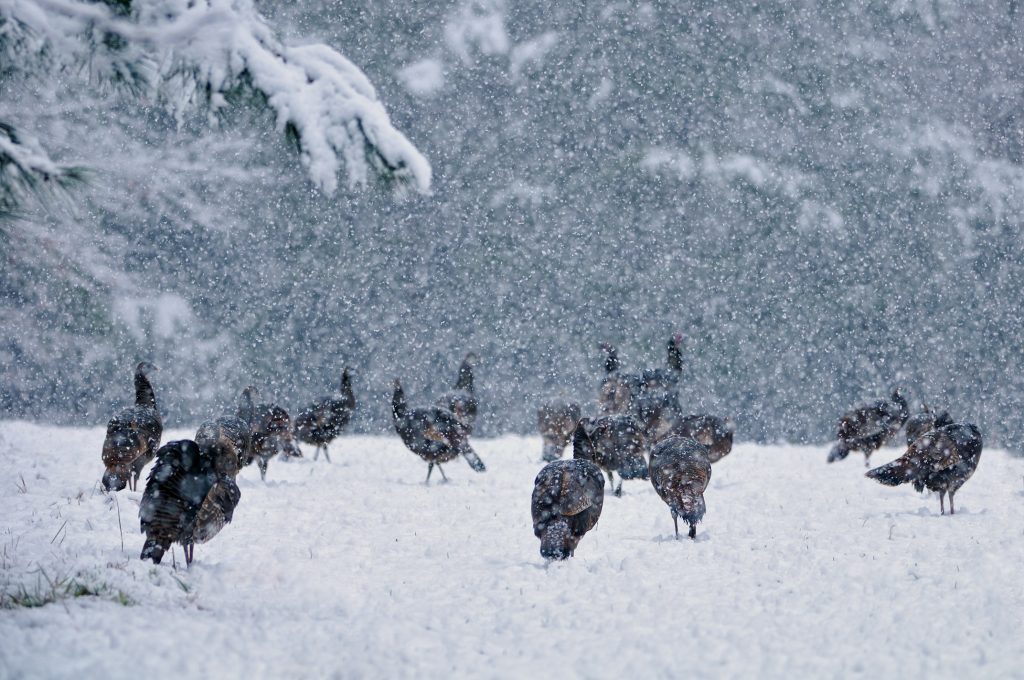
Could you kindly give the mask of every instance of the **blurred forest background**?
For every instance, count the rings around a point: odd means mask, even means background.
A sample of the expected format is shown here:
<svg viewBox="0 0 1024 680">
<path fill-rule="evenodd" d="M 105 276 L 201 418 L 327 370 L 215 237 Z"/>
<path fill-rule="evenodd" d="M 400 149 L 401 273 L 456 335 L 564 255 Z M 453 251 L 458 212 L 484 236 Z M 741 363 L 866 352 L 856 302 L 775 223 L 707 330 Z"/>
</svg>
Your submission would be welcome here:
<svg viewBox="0 0 1024 680">
<path fill-rule="evenodd" d="M 558 0 L 261 1 L 256 6 L 290 42 L 327 42 L 365 70 L 395 123 L 433 164 L 433 193 L 398 192 L 383 183 L 326 196 L 309 180 L 293 147 L 258 101 L 234 101 L 219 115 L 175 116 L 79 73 L 38 75 L 0 65 L 0 117 L 40 140 L 54 158 L 88 168 L 90 183 L 0 226 L 0 417 L 100 424 L 131 397 L 131 369 L 140 358 L 158 364 L 156 391 L 170 425 L 192 424 L 223 411 L 249 382 L 293 409 L 332 388 L 346 363 L 354 368 L 360 431 L 390 430 L 390 379 L 402 377 L 415 402 L 431 398 L 452 380 L 464 352 L 479 353 L 480 434 L 534 431 L 537 402 L 554 394 L 592 401 L 603 369 L 599 340 L 617 344 L 627 370 L 664 364 L 666 340 L 677 329 L 687 337 L 683 408 L 734 416 L 739 440 L 825 442 L 846 407 L 904 384 L 915 408 L 922 399 L 980 425 L 989 442 L 1020 449 L 1024 443 L 1024 238 L 1024 17 L 1016 1 L 579 2 Z"/>
</svg>

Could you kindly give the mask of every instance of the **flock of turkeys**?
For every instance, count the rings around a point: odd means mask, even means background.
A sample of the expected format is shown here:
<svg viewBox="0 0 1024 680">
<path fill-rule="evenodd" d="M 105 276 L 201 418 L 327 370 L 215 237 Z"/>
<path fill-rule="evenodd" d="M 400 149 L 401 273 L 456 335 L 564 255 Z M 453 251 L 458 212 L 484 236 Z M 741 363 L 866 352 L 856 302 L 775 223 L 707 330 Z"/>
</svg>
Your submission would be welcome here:
<svg viewBox="0 0 1024 680">
<path fill-rule="evenodd" d="M 602 511 L 606 481 L 613 494 L 620 497 L 624 480 L 647 479 L 670 510 L 678 539 L 680 517 L 693 539 L 706 510 L 704 495 L 714 465 L 731 451 L 734 433 L 732 420 L 708 414 L 686 414 L 680 406 L 679 385 L 683 368 L 681 335 L 668 340 L 666 367 L 623 373 L 615 347 L 603 343 L 604 373 L 594 415 L 584 415 L 580 405 L 568 400 L 551 400 L 537 411 L 545 465 L 535 479 L 531 506 L 534 530 L 544 559 L 570 558 L 582 537 L 597 524 Z M 232 518 L 241 496 L 235 479 L 240 469 L 255 462 L 264 481 L 271 458 L 303 456 L 296 441 L 315 446 L 314 461 L 322 452 L 329 463 L 329 444 L 345 430 L 356 407 L 349 368 L 343 369 L 338 392 L 313 401 L 293 419 L 282 406 L 261 401 L 254 386 L 243 389 L 236 412 L 202 423 L 193 439 L 160 444 L 163 426 L 151 380 L 155 367 L 143 361 L 135 368 L 135 404 L 110 419 L 102 451 L 104 490 L 136 489 L 142 469 L 155 459 L 140 502 L 141 531 L 147 535 L 140 558 L 158 563 L 174 542 L 183 546 L 186 562 L 191 565 L 195 544 L 210 541 Z M 842 415 L 828 462 L 843 460 L 851 451 L 863 451 L 867 467 L 871 454 L 906 428 L 907 452 L 895 461 L 867 472 L 867 476 L 889 486 L 912 482 L 917 490 L 938 491 L 943 514 L 947 493 L 952 514 L 954 494 L 975 471 L 983 441 L 975 425 L 954 423 L 949 414 L 926 408 L 911 417 L 903 392 L 897 387 L 889 398 L 860 406 Z M 487 468 L 469 443 L 478 409 L 473 378 L 478 359 L 470 352 L 462 362 L 454 387 L 431 404 L 411 406 L 398 379 L 393 382 L 392 412 L 394 428 L 407 448 L 427 462 L 427 484 L 435 467 L 447 481 L 442 465 L 462 456 L 477 473 Z M 573 459 L 559 460 L 571 442 Z"/>
</svg>

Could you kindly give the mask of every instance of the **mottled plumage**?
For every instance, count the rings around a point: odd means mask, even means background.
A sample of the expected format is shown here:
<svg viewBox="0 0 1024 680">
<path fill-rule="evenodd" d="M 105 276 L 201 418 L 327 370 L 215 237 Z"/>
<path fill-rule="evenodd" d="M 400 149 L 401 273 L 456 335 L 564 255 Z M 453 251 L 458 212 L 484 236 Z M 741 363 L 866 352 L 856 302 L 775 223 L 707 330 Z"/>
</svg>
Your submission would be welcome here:
<svg viewBox="0 0 1024 680">
<path fill-rule="evenodd" d="M 282 407 L 271 403 L 257 403 L 259 393 L 257 387 L 249 386 L 242 393 L 237 416 L 249 424 L 251 457 L 239 462 L 244 466 L 256 460 L 262 478 L 265 482 L 269 460 L 280 453 L 289 457 L 301 457 L 301 452 L 294 442 L 290 416 Z"/>
<path fill-rule="evenodd" d="M 954 495 L 973 474 L 979 462 L 983 444 L 982 435 L 975 425 L 968 423 L 947 425 L 928 431 L 914 441 L 903 456 L 887 464 L 868 471 L 865 475 L 885 485 L 894 486 L 912 482 L 919 492 L 925 488 L 939 493 L 941 514 L 945 514 L 944 503 L 945 494 L 949 496 L 950 514 L 955 514 Z"/>
<path fill-rule="evenodd" d="M 536 477 L 531 506 L 534 534 L 541 540 L 540 553 L 545 559 L 560 560 L 566 559 L 572 555 L 582 537 L 596 525 L 602 511 L 604 492 L 604 478 L 597 466 L 586 460 L 566 460 L 553 462 L 545 466 Z"/>
<path fill-rule="evenodd" d="M 672 430 L 671 434 L 693 439 L 706 447 L 708 451 L 708 458 L 710 463 L 716 463 L 731 452 L 734 435 L 734 428 L 731 419 L 705 414 L 685 416 L 677 420 Z"/>
<path fill-rule="evenodd" d="M 670 338 L 667 344 L 666 368 L 646 369 L 641 374 L 643 391 L 660 393 L 677 391 L 683 369 L 682 350 L 682 335 L 678 333 Z"/>
<path fill-rule="evenodd" d="M 605 375 L 600 386 L 598 398 L 598 404 L 600 412 L 606 415 L 630 412 L 633 398 L 639 394 L 641 382 L 640 375 L 622 373 L 616 349 L 608 343 L 603 343 L 599 346 L 605 353 Z"/>
<path fill-rule="evenodd" d="M 908 404 L 900 388 L 896 387 L 892 392 L 890 400 L 880 400 L 860 406 L 848 412 L 841 417 L 837 430 L 838 441 L 831 450 L 828 457 L 829 463 L 844 459 L 852 451 L 861 450 L 865 456 L 865 466 L 868 466 L 871 454 L 893 438 L 900 429 L 909 416 Z"/>
<path fill-rule="evenodd" d="M 912 445 L 917 438 L 927 432 L 954 423 L 948 411 L 944 411 L 937 413 L 931 410 L 927 405 L 923 405 L 922 411 L 910 416 L 907 420 L 905 426 L 906 438 L 907 446 Z"/>
<path fill-rule="evenodd" d="M 561 457 L 572 436 L 581 414 L 581 410 L 579 404 L 558 400 L 545 403 L 539 408 L 537 413 L 539 430 L 543 441 L 542 459 L 546 462 L 557 460 Z"/>
<path fill-rule="evenodd" d="M 482 472 L 487 469 L 468 443 L 469 430 L 466 425 L 449 410 L 441 407 L 409 408 L 400 382 L 395 379 L 392 406 L 393 420 L 396 430 L 406 447 L 428 463 L 427 484 L 434 467 L 437 466 L 443 478 L 448 480 L 440 465 L 462 455 L 474 470 Z"/>
<path fill-rule="evenodd" d="M 235 480 L 238 469 L 238 460 L 231 446 L 219 441 L 202 446 L 191 440 L 179 440 L 167 444 L 158 451 L 156 462 L 149 476 L 139 510 L 141 530 L 147 536 L 140 557 L 159 564 L 165 552 L 176 542 L 183 546 L 187 565 L 192 563 L 194 543 L 203 543 L 215 536 L 230 520 L 241 496 Z"/>
<path fill-rule="evenodd" d="M 213 420 L 203 422 L 198 429 L 195 438 L 196 443 L 201 449 L 210 448 L 217 443 L 231 448 L 240 467 L 243 461 L 251 461 L 253 455 L 251 446 L 252 438 L 249 428 L 248 423 L 236 415 L 226 415 Z"/>
<path fill-rule="evenodd" d="M 691 539 L 696 537 L 696 524 L 703 519 L 706 508 L 703 494 L 710 480 L 712 470 L 706 446 L 687 437 L 672 436 L 655 445 L 651 453 L 650 466 L 651 481 L 659 496 L 669 507 L 674 522 L 676 538 L 679 538 L 678 518 L 683 518 L 690 528 L 688 534 Z"/>
<path fill-rule="evenodd" d="M 478 358 L 474 353 L 468 353 L 465 357 L 459 368 L 456 381 L 452 390 L 444 394 L 436 400 L 436 405 L 453 413 L 466 427 L 467 432 L 472 433 L 478 410 L 478 401 L 475 394 L 474 373 Z"/>
<path fill-rule="evenodd" d="M 608 477 L 609 486 L 614 488 L 614 495 L 621 496 L 623 479 L 648 478 L 648 469 L 644 454 L 646 444 L 639 423 L 631 416 L 622 414 L 604 416 L 595 419 L 581 418 L 577 431 L 583 430 L 587 436 L 581 437 L 574 434 L 574 458 L 590 460 L 603 470 Z M 618 486 L 614 487 L 614 473 L 618 473 L 620 478 Z"/>
<path fill-rule="evenodd" d="M 323 397 L 308 406 L 299 413 L 295 419 L 294 428 L 295 437 L 301 442 L 316 445 L 314 460 L 318 459 L 321 448 L 327 461 L 330 462 L 328 447 L 331 442 L 340 435 L 348 424 L 355 409 L 356 404 L 349 370 L 346 366 L 341 377 L 340 390 L 337 394 Z"/>
<path fill-rule="evenodd" d="M 135 405 L 118 413 L 109 421 L 102 451 L 102 459 L 105 469 L 102 481 L 105 491 L 122 490 L 127 484 L 134 491 L 142 469 L 154 458 L 162 436 L 162 421 L 149 376 L 157 368 L 146 362 L 140 362 L 136 368 L 134 377 L 135 393 Z"/>
</svg>

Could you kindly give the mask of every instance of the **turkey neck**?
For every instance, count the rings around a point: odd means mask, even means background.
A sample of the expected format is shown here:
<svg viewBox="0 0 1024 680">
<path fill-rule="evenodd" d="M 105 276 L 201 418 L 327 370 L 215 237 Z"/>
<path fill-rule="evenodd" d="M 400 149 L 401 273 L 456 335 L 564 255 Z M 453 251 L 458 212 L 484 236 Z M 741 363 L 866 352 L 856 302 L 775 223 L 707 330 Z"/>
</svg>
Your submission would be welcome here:
<svg viewBox="0 0 1024 680">
<path fill-rule="evenodd" d="M 354 395 L 352 387 L 351 380 L 348 370 L 346 369 L 342 374 L 340 390 L 341 394 L 346 402 L 351 405 L 354 404 Z"/>
<path fill-rule="evenodd" d="M 247 428 L 252 429 L 255 412 L 255 408 L 253 394 L 253 389 L 247 387 L 243 392 L 240 399 L 238 411 L 238 417 L 246 423 Z"/>
<path fill-rule="evenodd" d="M 619 371 L 620 365 L 616 350 L 612 347 L 608 347 L 606 350 L 605 371 L 610 374 Z"/>
<path fill-rule="evenodd" d="M 136 371 L 134 379 L 136 395 L 135 402 L 137 406 L 147 406 L 156 409 L 157 406 L 153 389 L 151 384 L 148 378 L 143 371 Z"/>
<path fill-rule="evenodd" d="M 683 363 L 681 349 L 673 342 L 669 344 L 668 353 L 668 364 L 670 369 L 676 372 L 681 372 L 683 367 Z"/>
<path fill-rule="evenodd" d="M 909 407 L 906 398 L 898 392 L 893 395 L 893 402 L 897 404 L 900 410 L 901 419 L 904 421 L 909 417 Z"/>
<path fill-rule="evenodd" d="M 400 386 L 396 386 L 394 392 L 392 402 L 393 416 L 396 421 L 401 421 L 405 419 L 407 412 L 407 406 L 404 392 Z"/>
<path fill-rule="evenodd" d="M 474 378 L 472 366 L 468 361 L 464 361 L 460 367 L 458 379 L 455 388 L 458 390 L 463 390 L 472 392 L 474 387 Z"/>
</svg>

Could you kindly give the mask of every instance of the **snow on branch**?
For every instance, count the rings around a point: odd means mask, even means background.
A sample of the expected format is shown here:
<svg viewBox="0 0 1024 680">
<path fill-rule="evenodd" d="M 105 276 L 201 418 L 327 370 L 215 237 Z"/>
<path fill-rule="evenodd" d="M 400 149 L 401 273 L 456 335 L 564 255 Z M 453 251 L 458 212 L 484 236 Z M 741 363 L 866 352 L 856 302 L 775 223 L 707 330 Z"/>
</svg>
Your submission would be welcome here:
<svg viewBox="0 0 1024 680">
<path fill-rule="evenodd" d="M 84 173 L 81 168 L 59 164 L 53 161 L 34 140 L 20 136 L 14 127 L 0 121 L 0 217 L 15 213 L 27 198 L 65 189 L 71 185 L 84 180 Z"/>
<path fill-rule="evenodd" d="M 0 56 L 15 43 L 31 46 L 50 45 L 70 62 L 80 61 L 84 41 L 94 55 L 105 53 L 107 71 L 133 83 L 144 82 L 149 67 L 156 68 L 156 86 L 174 107 L 194 102 L 198 93 L 215 109 L 224 105 L 225 95 L 241 87 L 250 87 L 262 94 L 276 115 L 278 130 L 297 135 L 303 162 L 315 184 L 330 195 L 338 189 L 338 174 L 344 166 L 349 186 L 366 185 L 371 173 L 409 185 L 423 194 L 430 190 L 431 166 L 406 137 L 394 128 L 371 83 L 357 66 L 327 45 L 288 46 L 281 43 L 250 0 L 147 0 L 88 2 L 81 0 L 0 0 Z"/>
</svg>

